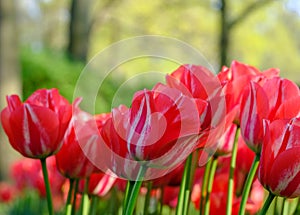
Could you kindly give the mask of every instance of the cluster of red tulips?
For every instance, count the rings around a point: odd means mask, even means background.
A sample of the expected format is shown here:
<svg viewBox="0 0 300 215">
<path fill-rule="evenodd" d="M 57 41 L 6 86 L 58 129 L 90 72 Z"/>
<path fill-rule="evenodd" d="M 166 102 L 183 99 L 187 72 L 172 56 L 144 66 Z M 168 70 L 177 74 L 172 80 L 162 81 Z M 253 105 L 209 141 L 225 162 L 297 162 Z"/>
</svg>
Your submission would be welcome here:
<svg viewBox="0 0 300 215">
<path fill-rule="evenodd" d="M 49 215 L 59 210 L 66 214 L 96 214 L 98 198 L 109 198 L 111 187 L 122 193 L 123 202 L 118 211 L 123 214 L 130 215 L 136 212 L 138 196 L 144 196 L 143 214 L 162 214 L 163 205 L 167 205 L 178 215 L 190 214 L 192 208 L 200 214 L 265 214 L 274 198 L 278 196 L 288 198 L 300 197 L 300 98 L 299 87 L 290 80 L 279 77 L 279 69 L 269 69 L 262 72 L 251 66 L 234 61 L 229 68 L 224 66 L 218 74 L 214 75 L 205 67 L 193 65 L 183 65 L 166 77 L 166 84 L 158 83 L 153 88 L 136 92 L 129 108 L 122 104 L 108 113 L 93 115 L 80 109 L 80 100 L 85 98 L 78 98 L 71 104 L 55 89 L 39 89 L 23 102 L 17 95 L 7 96 L 7 106 L 1 113 L 2 125 L 12 147 L 27 158 L 13 165 L 12 174 L 16 182 L 16 189 L 21 190 L 25 187 L 37 188 L 41 196 L 47 197 Z M 8 201 L 10 196 L 8 192 L 2 192 L 1 201 Z"/>
</svg>

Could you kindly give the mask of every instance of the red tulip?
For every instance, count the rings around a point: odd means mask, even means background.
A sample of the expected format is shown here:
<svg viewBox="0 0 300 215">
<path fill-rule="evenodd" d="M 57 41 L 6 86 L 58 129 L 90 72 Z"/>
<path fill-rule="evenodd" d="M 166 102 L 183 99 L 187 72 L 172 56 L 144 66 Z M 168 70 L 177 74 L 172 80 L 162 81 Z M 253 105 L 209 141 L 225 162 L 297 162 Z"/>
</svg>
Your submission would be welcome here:
<svg viewBox="0 0 300 215">
<path fill-rule="evenodd" d="M 261 155 L 261 159 L 258 173 L 258 177 L 262 185 L 273 194 L 280 196 L 291 198 L 300 196 L 300 189 L 299 185 L 300 181 L 300 155 L 299 157 L 300 149 L 300 118 L 294 118 L 290 120 L 275 120 L 267 126 L 267 131 L 264 140 Z"/>
<path fill-rule="evenodd" d="M 240 105 L 243 92 L 245 87 L 247 87 L 250 82 L 251 81 L 262 84 L 268 79 L 275 77 L 278 77 L 279 71 L 278 69 L 269 69 L 265 71 L 261 72 L 255 67 L 244 64 L 237 61 L 233 61 L 230 68 L 223 67 L 221 72 L 218 75 L 218 77 L 224 87 L 225 93 L 227 97 L 227 109 L 231 109 L 238 106 L 235 121 L 238 125 L 239 123 L 240 109 Z"/>
<path fill-rule="evenodd" d="M 120 163 L 110 156 L 111 161 L 112 171 L 123 176 L 135 174 L 138 168 L 135 161 L 151 161 L 158 162 L 152 165 L 166 165 L 175 167 L 187 157 L 195 148 L 199 127 L 199 119 L 193 116 L 199 115 L 199 111 L 205 109 L 195 105 L 197 105 L 190 97 L 183 96 L 181 92 L 163 85 L 159 84 L 152 90 L 148 90 L 140 91 L 135 94 L 130 108 L 123 106 L 113 109 L 112 114 L 112 118 L 108 120 L 101 131 L 102 137 L 105 143 L 115 154 L 115 158 L 124 158 Z M 170 169 L 162 170 L 165 173 Z M 157 178 L 160 175 L 155 174 Z"/>
<path fill-rule="evenodd" d="M 167 75 L 166 79 L 168 86 L 179 89 L 185 95 L 204 100 L 208 100 L 211 95 L 217 90 L 220 85 L 213 73 L 206 68 L 201 66 L 191 65 L 183 65 L 176 69 L 171 75 Z"/>
<path fill-rule="evenodd" d="M 264 135 L 264 124 L 263 119 L 267 119 L 269 114 L 269 105 L 268 98 L 262 87 L 256 83 L 252 82 L 250 84 L 250 88 L 247 88 L 243 94 L 243 99 L 242 97 L 241 106 L 240 121 L 241 133 L 244 139 L 247 144 L 254 152 L 258 153 L 260 152 L 263 139 Z"/>
<path fill-rule="evenodd" d="M 286 79 L 276 77 L 271 79 L 265 80 L 262 86 L 256 83 L 252 82 L 250 84 L 250 89 L 248 88 L 244 91 L 242 100 L 241 105 L 241 111 L 240 120 L 241 132 L 246 142 L 251 149 L 257 153 L 259 153 L 264 135 L 264 126 L 263 119 L 271 121 L 278 119 L 288 119 L 293 117 L 297 117 L 300 113 L 300 93 L 299 89 L 296 84 Z"/>
<path fill-rule="evenodd" d="M 1 112 L 1 119 L 4 130 L 6 133 L 13 148 L 26 157 L 37 158 L 44 158 L 58 152 L 62 144 L 62 139 L 71 118 L 72 111 L 72 107 L 59 93 L 57 89 L 53 89 L 49 90 L 41 89 L 32 94 L 23 104 L 17 95 L 8 96 L 7 99 L 8 106 Z"/>
<path fill-rule="evenodd" d="M 218 78 L 212 73 L 204 67 L 193 65 L 182 65 L 170 75 L 167 76 L 166 79 L 168 86 L 180 90 L 183 94 L 192 98 L 197 102 L 208 103 L 205 107 L 204 111 L 199 111 L 200 124 L 201 124 L 199 129 L 201 136 L 198 147 L 202 147 L 206 144 L 207 145 L 214 144 L 217 139 L 221 136 L 224 130 L 226 117 L 226 105 L 225 98 L 222 92 L 222 87 L 220 82 Z"/>
<path fill-rule="evenodd" d="M 84 147 L 91 147 L 95 144 L 97 144 L 97 140 L 99 140 L 99 135 L 97 130 L 93 130 L 93 126 L 97 126 L 94 117 L 83 111 L 78 109 L 74 111 L 73 117 L 68 130 L 65 136 L 63 145 L 60 151 L 56 155 L 57 165 L 60 172 L 65 176 L 69 178 L 84 178 L 89 176 L 96 170 L 94 165 L 85 154 Z"/>
<path fill-rule="evenodd" d="M 276 77 L 271 79 L 267 80 L 262 86 L 267 96 L 269 104 L 269 114 L 268 118 L 271 122 L 276 119 L 287 119 L 295 117 L 300 113 L 300 92 L 298 86 L 293 82 L 289 80 Z"/>
<path fill-rule="evenodd" d="M 87 193 L 91 195 L 94 195 L 102 197 L 106 195 L 111 189 L 115 183 L 116 182 L 116 178 L 106 174 L 102 173 L 93 173 L 89 178 L 88 190 Z M 82 193 L 84 189 L 84 180 L 82 180 L 81 179 L 79 188 Z"/>
</svg>

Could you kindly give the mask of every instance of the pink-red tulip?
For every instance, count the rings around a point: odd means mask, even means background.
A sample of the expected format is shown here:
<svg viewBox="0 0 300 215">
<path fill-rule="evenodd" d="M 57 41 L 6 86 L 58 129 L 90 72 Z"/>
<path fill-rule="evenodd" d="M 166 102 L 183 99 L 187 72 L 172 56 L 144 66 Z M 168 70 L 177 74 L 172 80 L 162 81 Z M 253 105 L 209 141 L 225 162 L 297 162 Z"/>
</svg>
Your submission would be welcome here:
<svg viewBox="0 0 300 215">
<path fill-rule="evenodd" d="M 298 86 L 293 82 L 287 79 L 276 77 L 266 81 L 262 86 L 267 96 L 268 101 L 269 105 L 269 114 L 268 119 L 271 121 L 278 119 L 287 119 L 299 116 L 300 110 L 300 92 Z"/>
<path fill-rule="evenodd" d="M 180 90 L 183 94 L 192 98 L 197 102 L 206 103 L 204 111 L 199 111 L 200 124 L 199 133 L 201 133 L 201 137 L 199 141 L 198 147 L 204 147 L 205 143 L 207 145 L 214 144 L 217 139 L 221 136 L 225 128 L 226 114 L 226 106 L 225 97 L 222 91 L 222 86 L 218 78 L 211 72 L 206 68 L 201 66 L 191 65 L 183 65 L 166 77 L 167 85 L 173 88 Z"/>
<path fill-rule="evenodd" d="M 23 104 L 17 95 L 7 96 L 7 101 L 8 105 L 1 113 L 1 119 L 4 130 L 6 133 L 13 148 L 26 157 L 37 158 L 44 158 L 58 152 L 62 144 L 62 140 L 72 115 L 72 106 L 67 101 L 67 100 L 60 95 L 57 89 L 46 90 L 45 88 L 34 92 Z"/>
<path fill-rule="evenodd" d="M 57 162 L 58 170 L 65 176 L 69 178 L 84 178 L 90 176 L 96 169 L 93 163 L 88 158 L 83 150 L 83 147 L 96 144 L 99 137 L 97 130 L 93 130 L 93 125 L 97 126 L 96 122 L 94 117 L 87 113 L 77 108 L 74 112 L 69 128 L 65 136 L 63 145 L 60 151 L 55 155 Z"/>
<path fill-rule="evenodd" d="M 261 86 L 254 82 L 250 82 L 250 86 L 244 91 L 243 96 L 241 103 L 240 121 L 241 133 L 244 139 L 247 144 L 254 152 L 258 153 L 260 152 L 263 139 L 264 135 L 264 124 L 263 119 L 267 119 L 269 114 L 269 105 L 268 98 L 265 92 Z"/>
<path fill-rule="evenodd" d="M 102 173 L 94 173 L 90 175 L 88 183 L 88 188 L 87 192 L 89 195 L 93 195 L 101 197 L 105 196 L 111 189 L 115 183 L 116 182 L 116 178 L 106 174 Z M 81 180 L 80 183 L 79 189 L 82 193 L 84 189 L 84 183 L 86 179 L 85 180 Z"/>
<path fill-rule="evenodd" d="M 267 131 L 264 140 L 261 155 L 261 159 L 258 173 L 258 177 L 262 185 L 273 194 L 280 196 L 291 198 L 300 196 L 300 186 L 299 188 L 300 179 L 300 118 L 294 118 L 290 120 L 275 120 L 267 126 Z"/>
<path fill-rule="evenodd" d="M 235 123 L 239 124 L 240 109 L 240 105 L 244 88 L 248 86 L 251 81 L 261 84 L 267 80 L 274 77 L 278 77 L 279 73 L 279 69 L 274 69 L 272 68 L 265 71 L 261 72 L 255 67 L 244 64 L 237 61 L 233 61 L 230 67 L 231 68 L 223 67 L 221 71 L 218 75 L 220 81 L 224 87 L 228 109 L 232 109 L 235 107 L 237 108 L 237 112 L 235 118 Z"/>
<path fill-rule="evenodd" d="M 255 152 L 259 154 L 261 147 L 264 134 L 264 120 L 272 121 L 278 119 L 287 119 L 299 116 L 300 112 L 300 91 L 296 84 L 289 80 L 276 77 L 264 81 L 261 87 L 258 83 L 256 83 L 251 81 L 249 87 L 244 90 L 241 105 L 240 121 L 241 133 L 248 146 Z"/>
<path fill-rule="evenodd" d="M 194 100 L 182 95 L 182 93 L 176 89 L 170 88 L 159 83 L 154 89 L 140 91 L 135 94 L 130 108 L 123 106 L 113 109 L 111 119 L 108 120 L 101 131 L 102 137 L 105 143 L 114 153 L 123 158 L 127 158 L 123 162 L 118 164 L 112 163 L 112 166 L 115 166 L 113 172 L 121 173 L 126 176 L 128 172 L 135 171 L 133 165 L 125 165 L 126 160 L 139 161 L 149 161 L 160 158 L 165 155 L 166 161 L 162 160 L 159 165 L 172 165 L 181 162 L 195 149 L 199 126 L 199 119 L 195 116 L 199 115 L 199 111 L 203 111 L 205 104 L 195 104 Z"/>
</svg>

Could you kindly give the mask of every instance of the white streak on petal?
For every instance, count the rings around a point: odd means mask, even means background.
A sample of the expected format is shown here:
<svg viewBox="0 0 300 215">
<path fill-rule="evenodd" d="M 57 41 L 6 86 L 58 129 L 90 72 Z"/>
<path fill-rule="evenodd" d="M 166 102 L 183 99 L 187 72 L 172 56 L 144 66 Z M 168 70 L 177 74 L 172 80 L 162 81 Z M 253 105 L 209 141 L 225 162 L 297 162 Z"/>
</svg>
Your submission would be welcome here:
<svg viewBox="0 0 300 215">
<path fill-rule="evenodd" d="M 282 178 L 279 179 L 279 182 L 277 186 L 274 190 L 275 193 L 279 193 L 283 190 L 285 190 L 292 181 L 300 171 L 300 164 L 299 162 L 295 164 L 290 168 L 286 169 L 282 174 Z"/>
<path fill-rule="evenodd" d="M 27 107 L 28 107 L 25 103 L 25 108 L 23 113 L 24 113 L 23 130 L 24 142 L 25 140 L 24 145 L 24 149 L 26 154 L 29 155 L 33 155 L 32 151 L 31 151 L 29 146 L 31 141 L 30 138 L 30 131 L 28 122 L 28 118 Z"/>
<path fill-rule="evenodd" d="M 98 183 L 94 190 L 93 189 L 93 194 L 100 195 L 100 196 L 104 196 L 110 189 L 114 183 L 116 179 L 115 178 L 108 175 L 104 175 Z"/>
<path fill-rule="evenodd" d="M 40 142 L 42 150 L 42 152 L 46 152 L 47 148 L 46 143 L 50 141 L 50 138 L 45 131 L 44 127 L 40 124 L 40 120 L 39 119 L 35 113 L 31 106 L 27 105 L 29 106 L 26 106 L 28 111 L 29 111 L 31 118 L 33 122 L 36 126 L 40 134 Z"/>
</svg>

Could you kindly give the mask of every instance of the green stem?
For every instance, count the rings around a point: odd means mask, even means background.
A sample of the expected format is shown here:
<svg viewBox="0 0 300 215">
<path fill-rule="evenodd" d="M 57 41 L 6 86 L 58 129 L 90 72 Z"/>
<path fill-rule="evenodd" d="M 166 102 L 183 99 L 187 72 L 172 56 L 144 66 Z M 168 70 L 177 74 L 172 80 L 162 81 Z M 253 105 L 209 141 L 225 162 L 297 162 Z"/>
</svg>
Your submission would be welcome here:
<svg viewBox="0 0 300 215">
<path fill-rule="evenodd" d="M 80 214 L 82 215 L 86 215 L 88 214 L 89 204 L 88 192 L 89 178 L 86 178 L 85 180 L 83 193 L 82 196 L 80 208 Z"/>
<path fill-rule="evenodd" d="M 278 214 L 277 209 L 278 201 L 278 197 L 275 197 L 274 202 L 274 210 L 273 214 L 276 215 Z"/>
<path fill-rule="evenodd" d="M 288 213 L 288 202 L 286 200 L 288 199 L 284 198 L 282 203 L 281 214 L 282 215 L 287 215 Z"/>
<path fill-rule="evenodd" d="M 152 188 L 152 183 L 153 185 L 152 181 L 148 181 L 147 184 L 147 192 L 145 197 L 144 210 L 144 215 L 148 215 L 150 201 Z"/>
<path fill-rule="evenodd" d="M 260 155 L 258 154 L 257 153 L 254 159 L 250 170 L 246 180 L 244 190 L 243 188 L 242 198 L 239 211 L 239 215 L 244 215 L 245 213 L 246 204 L 247 202 L 250 191 L 255 174 L 259 164 Z"/>
<path fill-rule="evenodd" d="M 132 187 L 132 182 L 131 184 L 129 180 L 128 179 L 126 186 L 124 197 L 123 202 L 123 215 L 125 212 L 125 210 L 128 203 L 129 194 L 131 193 Z"/>
<path fill-rule="evenodd" d="M 89 211 L 89 215 L 96 215 L 98 202 L 99 197 L 95 195 L 94 194 L 91 198 L 91 206 Z"/>
<path fill-rule="evenodd" d="M 300 214 L 300 197 L 298 197 L 298 200 L 296 208 L 293 214 L 293 215 L 297 215 Z"/>
<path fill-rule="evenodd" d="M 76 179 L 75 182 L 75 187 L 73 195 L 73 197 L 72 210 L 71 215 L 75 215 L 76 211 L 77 194 L 78 191 L 79 179 Z"/>
<path fill-rule="evenodd" d="M 188 214 L 189 207 L 191 194 L 192 187 L 194 179 L 194 175 L 197 167 L 198 166 L 199 154 L 199 149 L 198 149 L 192 153 L 192 159 L 189 172 L 188 178 L 186 182 L 187 182 L 187 184 L 184 199 L 184 209 L 183 214 Z"/>
<path fill-rule="evenodd" d="M 212 160 L 214 159 L 210 159 L 206 165 L 205 168 L 205 170 L 202 183 L 201 192 L 201 196 L 199 208 L 200 212 L 200 215 L 204 212 L 204 206 L 207 193 L 207 184 L 208 180 L 211 167 L 212 163 Z"/>
<path fill-rule="evenodd" d="M 66 215 L 71 215 L 72 206 L 71 204 L 72 196 L 74 185 L 74 179 L 71 179 L 70 177 L 69 181 L 70 185 L 67 198 L 66 205 Z"/>
<path fill-rule="evenodd" d="M 70 204 L 71 204 L 73 190 L 74 188 L 74 179 L 71 179 L 70 177 L 69 181 L 70 187 L 69 188 L 66 204 L 66 206 Z"/>
<path fill-rule="evenodd" d="M 214 177 L 217 167 L 218 161 L 216 157 L 213 157 L 212 160 L 211 170 L 210 171 L 207 184 L 207 191 L 206 200 L 204 208 L 204 215 L 209 215 L 210 205 L 210 196 L 212 189 L 213 185 Z"/>
<path fill-rule="evenodd" d="M 230 165 L 229 179 L 228 183 L 227 200 L 226 211 L 226 215 L 231 215 L 232 213 L 232 206 L 233 196 L 234 178 L 234 173 L 236 165 L 236 161 L 238 145 L 238 140 L 240 131 L 239 127 L 237 127 L 235 135 L 235 137 L 233 145 L 231 158 Z"/>
<path fill-rule="evenodd" d="M 50 185 L 49 181 L 47 168 L 46 163 L 46 158 L 42 158 L 44 159 L 40 159 L 42 167 L 43 176 L 46 190 L 46 194 L 47 198 L 48 209 L 49 215 L 53 215 L 54 214 L 53 209 L 52 199 Z"/>
<path fill-rule="evenodd" d="M 126 207 L 125 205 L 125 210 L 123 210 L 123 215 L 131 215 L 133 214 L 137 199 L 141 186 L 143 181 L 142 180 L 147 169 L 145 165 L 144 167 L 143 164 L 140 169 L 137 177 L 137 181 L 130 181 L 130 187 L 128 188 L 131 188 L 130 191 L 129 195 L 127 196 Z"/>
<path fill-rule="evenodd" d="M 192 160 L 193 155 L 191 154 L 190 154 L 187 159 L 185 165 L 181 183 L 180 188 L 178 200 L 178 203 L 176 209 L 176 215 L 185 215 L 185 212 L 184 214 L 186 204 L 185 202 L 185 198 L 187 194 L 190 181 L 190 175 Z"/>
<path fill-rule="evenodd" d="M 272 202 L 275 196 L 275 195 L 270 192 L 269 193 L 269 194 L 266 201 L 265 202 L 263 207 L 259 214 L 260 215 L 265 215 L 268 210 L 268 209 Z"/>
</svg>

